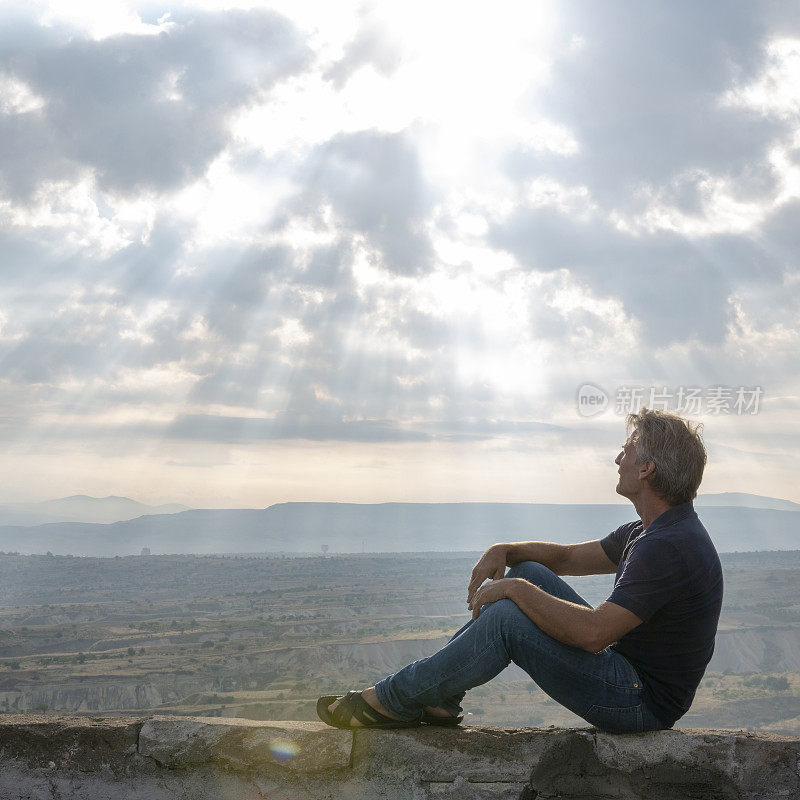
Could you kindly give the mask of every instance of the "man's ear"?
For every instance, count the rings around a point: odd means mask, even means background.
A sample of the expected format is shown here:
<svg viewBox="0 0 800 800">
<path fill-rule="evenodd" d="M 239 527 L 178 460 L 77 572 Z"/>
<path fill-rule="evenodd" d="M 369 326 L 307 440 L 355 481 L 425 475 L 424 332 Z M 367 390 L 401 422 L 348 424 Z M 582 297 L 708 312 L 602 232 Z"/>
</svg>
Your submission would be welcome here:
<svg viewBox="0 0 800 800">
<path fill-rule="evenodd" d="M 655 465 L 653 461 L 648 460 L 638 465 L 638 478 L 641 480 L 650 478 L 655 472 Z"/>
</svg>

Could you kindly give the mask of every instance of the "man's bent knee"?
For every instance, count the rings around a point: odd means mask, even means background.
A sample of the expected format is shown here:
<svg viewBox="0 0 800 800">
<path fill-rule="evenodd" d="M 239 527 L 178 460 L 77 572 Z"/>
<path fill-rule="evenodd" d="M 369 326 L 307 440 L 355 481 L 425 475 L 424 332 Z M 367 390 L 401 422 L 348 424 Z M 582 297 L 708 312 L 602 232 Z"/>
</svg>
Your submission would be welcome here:
<svg viewBox="0 0 800 800">
<path fill-rule="evenodd" d="M 573 603 L 590 606 L 571 586 L 549 568 L 536 561 L 526 561 L 516 565 L 508 572 L 508 577 L 523 579 L 552 595 Z"/>
<path fill-rule="evenodd" d="M 509 570 L 507 577 L 518 578 L 522 578 L 538 585 L 542 581 L 548 581 L 554 577 L 555 573 L 547 567 L 540 563 L 535 561 L 525 561 L 517 564 Z"/>
<path fill-rule="evenodd" d="M 481 618 L 485 614 L 493 618 L 493 621 L 499 625 L 504 629 L 508 628 L 513 629 L 521 625 L 526 627 L 534 624 L 512 600 L 504 598 L 485 605 L 481 610 Z"/>
</svg>

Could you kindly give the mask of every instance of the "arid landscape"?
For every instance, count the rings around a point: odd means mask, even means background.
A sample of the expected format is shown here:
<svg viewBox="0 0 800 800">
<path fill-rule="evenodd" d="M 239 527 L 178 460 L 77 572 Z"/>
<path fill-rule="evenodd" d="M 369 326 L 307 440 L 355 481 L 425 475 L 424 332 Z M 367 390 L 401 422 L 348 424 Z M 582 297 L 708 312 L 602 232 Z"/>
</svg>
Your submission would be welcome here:
<svg viewBox="0 0 800 800">
<path fill-rule="evenodd" d="M 157 713 L 234 716 L 256 719 L 313 719 L 316 696 L 364 685 L 437 648 L 466 620 L 466 581 L 478 553 L 407 553 L 293 557 L 253 555 L 91 558 L 0 554 L 0 710 L 6 712 Z M 692 709 L 679 726 L 740 728 L 796 734 L 800 731 L 800 603 L 794 590 L 800 580 L 800 551 L 722 554 L 727 590 L 715 655 Z M 468 723 L 525 725 L 580 724 L 579 720 L 549 700 L 522 672 L 512 666 L 488 685 L 469 692 L 464 703 Z M 613 576 L 569 579 L 592 605 L 606 598 Z"/>
</svg>

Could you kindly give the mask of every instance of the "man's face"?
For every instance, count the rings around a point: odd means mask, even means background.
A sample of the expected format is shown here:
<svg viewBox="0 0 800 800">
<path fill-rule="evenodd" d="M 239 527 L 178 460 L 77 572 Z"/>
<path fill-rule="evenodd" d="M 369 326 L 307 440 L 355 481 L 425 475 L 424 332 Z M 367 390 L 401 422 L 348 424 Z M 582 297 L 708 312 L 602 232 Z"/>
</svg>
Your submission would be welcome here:
<svg viewBox="0 0 800 800">
<path fill-rule="evenodd" d="M 614 461 L 618 466 L 619 480 L 616 488 L 616 492 L 621 495 L 630 498 L 638 494 L 640 487 L 639 470 L 642 465 L 637 465 L 637 456 L 635 446 L 629 438 Z"/>
</svg>

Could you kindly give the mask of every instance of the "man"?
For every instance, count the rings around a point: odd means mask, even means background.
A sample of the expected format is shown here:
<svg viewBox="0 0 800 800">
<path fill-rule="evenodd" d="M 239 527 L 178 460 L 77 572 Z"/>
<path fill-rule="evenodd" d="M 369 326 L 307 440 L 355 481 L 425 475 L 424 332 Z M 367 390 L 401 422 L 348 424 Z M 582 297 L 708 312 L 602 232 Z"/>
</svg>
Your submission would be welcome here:
<svg viewBox="0 0 800 800">
<path fill-rule="evenodd" d="M 548 695 L 596 727 L 617 734 L 670 728 L 687 711 L 713 651 L 723 589 L 719 555 L 691 505 L 702 478 L 706 454 L 697 425 L 668 412 L 643 409 L 627 418 L 627 439 L 615 461 L 620 477 L 615 491 L 632 501 L 640 520 L 622 526 L 602 539 L 573 545 L 533 542 L 492 545 L 475 565 L 468 588 L 468 603 L 473 618 L 436 654 L 417 661 L 362 692 L 350 692 L 343 698 L 321 697 L 316 707 L 320 718 L 337 727 L 404 727 L 422 724 L 458 724 L 464 692 L 493 678 L 512 661 L 522 667 Z M 558 576 L 598 574 L 616 572 L 615 586 L 608 600 L 594 609 Z"/>
</svg>

